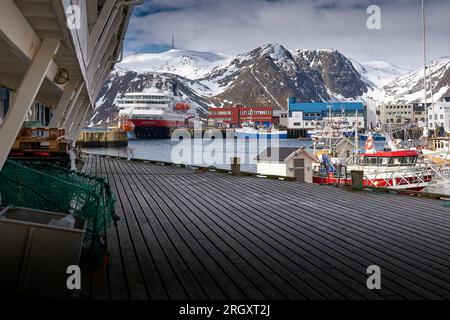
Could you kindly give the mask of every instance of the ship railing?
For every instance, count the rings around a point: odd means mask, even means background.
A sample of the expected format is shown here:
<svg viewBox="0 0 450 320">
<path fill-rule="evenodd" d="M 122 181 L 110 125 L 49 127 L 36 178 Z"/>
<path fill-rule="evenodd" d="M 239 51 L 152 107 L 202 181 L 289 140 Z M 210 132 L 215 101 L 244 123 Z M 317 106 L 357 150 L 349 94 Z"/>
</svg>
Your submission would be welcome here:
<svg viewBox="0 0 450 320">
<path fill-rule="evenodd" d="M 365 175 L 364 179 L 368 181 L 368 186 L 375 187 L 381 186 L 384 187 L 395 187 L 399 185 L 417 186 L 422 185 L 426 185 L 433 181 L 439 181 L 442 183 L 450 183 L 450 168 L 447 166 L 437 166 L 429 165 L 431 166 L 419 167 L 398 168 L 400 170 L 392 171 L 380 171 L 373 175 Z"/>
</svg>

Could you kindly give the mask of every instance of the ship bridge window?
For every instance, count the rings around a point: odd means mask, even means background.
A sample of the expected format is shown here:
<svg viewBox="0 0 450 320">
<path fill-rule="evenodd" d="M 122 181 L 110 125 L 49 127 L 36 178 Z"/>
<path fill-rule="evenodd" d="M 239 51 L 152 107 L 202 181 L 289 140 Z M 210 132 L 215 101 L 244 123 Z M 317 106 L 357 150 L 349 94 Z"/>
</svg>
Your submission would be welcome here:
<svg viewBox="0 0 450 320">
<path fill-rule="evenodd" d="M 390 163 L 390 159 L 392 158 L 386 157 L 365 157 L 364 160 L 364 164 L 370 166 L 388 166 Z"/>
<path fill-rule="evenodd" d="M 407 165 L 411 165 L 415 164 L 417 160 L 417 156 L 412 156 L 410 157 L 365 157 L 364 160 L 365 165 L 388 166 L 396 166 Z"/>
<path fill-rule="evenodd" d="M 413 157 L 396 157 L 392 158 L 391 163 L 392 166 L 409 165 L 414 164 L 416 161 L 417 157 L 411 156 Z"/>
<path fill-rule="evenodd" d="M 364 160 L 365 165 L 367 165 L 376 166 L 378 163 L 378 158 L 374 157 L 365 157 Z"/>
<path fill-rule="evenodd" d="M 378 162 L 380 166 L 385 166 L 389 165 L 390 159 L 390 158 L 385 157 L 381 157 Z"/>
<path fill-rule="evenodd" d="M 394 157 L 396 158 L 392 158 L 391 165 L 396 166 L 398 166 L 402 164 L 402 158 L 400 157 Z"/>
<path fill-rule="evenodd" d="M 413 157 L 415 156 L 411 157 L 404 157 L 400 160 L 402 160 L 402 164 L 407 165 L 415 164 L 417 159 L 417 157 Z"/>
</svg>

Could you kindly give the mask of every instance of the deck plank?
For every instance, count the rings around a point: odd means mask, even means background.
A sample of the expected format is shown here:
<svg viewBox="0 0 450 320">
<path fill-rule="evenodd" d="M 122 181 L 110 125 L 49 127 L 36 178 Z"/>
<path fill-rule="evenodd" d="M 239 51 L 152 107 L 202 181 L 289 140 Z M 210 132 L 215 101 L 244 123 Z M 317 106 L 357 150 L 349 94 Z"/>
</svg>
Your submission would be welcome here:
<svg viewBox="0 0 450 320">
<path fill-rule="evenodd" d="M 339 294 L 332 289 L 332 278 L 325 281 L 321 281 L 316 278 L 313 278 L 310 272 L 313 267 L 308 264 L 306 259 L 303 260 L 303 268 L 299 268 L 289 256 L 292 252 L 285 254 L 280 254 L 284 248 L 278 247 L 271 246 L 266 234 L 262 233 L 251 224 L 242 219 L 234 219 L 239 216 L 248 212 L 240 212 L 238 208 L 231 210 L 227 209 L 228 205 L 216 197 L 214 202 L 209 202 L 207 198 L 204 198 L 201 191 L 192 189 L 190 185 L 185 184 L 183 190 L 189 190 L 197 198 L 201 200 L 203 205 L 207 207 L 211 214 L 207 217 L 225 226 L 235 225 L 235 228 L 227 228 L 229 234 L 234 234 L 236 239 L 250 251 L 255 252 L 258 257 L 266 263 L 268 267 L 273 269 L 275 274 L 278 274 L 283 279 L 288 282 L 295 288 L 301 288 L 300 290 L 310 296 L 318 298 L 322 295 L 318 292 L 326 292 L 328 296 L 337 299 L 341 298 Z M 239 234 L 248 234 L 249 236 L 236 236 Z M 286 284 L 279 288 L 285 290 Z M 290 271 L 299 269 L 295 274 Z M 308 283 L 313 282 L 314 288 Z M 251 235 L 257 235 L 257 237 L 249 237 Z M 298 274 L 303 274 L 299 278 Z M 166 179 L 165 184 L 169 183 Z M 273 242 L 275 246 L 277 243 Z"/>
<path fill-rule="evenodd" d="M 193 284 L 194 281 L 191 276 L 186 276 L 182 279 L 189 283 L 188 290 L 182 284 L 181 277 L 190 273 L 169 241 L 171 240 L 165 235 L 164 231 L 155 215 L 161 210 L 151 197 L 145 199 L 141 196 L 140 191 L 134 185 L 134 179 L 126 179 L 126 176 L 122 176 L 126 185 L 126 190 L 133 194 L 135 198 L 134 204 L 136 208 L 140 213 L 140 223 L 145 235 L 147 244 L 155 260 L 156 267 L 159 271 L 162 277 L 170 297 L 173 299 L 205 298 L 199 287 Z M 125 169 L 131 174 L 130 168 Z M 131 188 L 133 188 L 134 192 L 130 192 Z M 151 293 L 154 288 L 150 288 Z"/>
<path fill-rule="evenodd" d="M 432 272 L 441 268 L 447 268 L 448 264 L 446 261 L 442 262 L 446 264 L 432 264 L 434 263 L 425 259 L 420 255 L 416 255 L 411 261 L 413 264 L 416 260 L 420 263 L 427 265 L 431 265 L 434 269 L 425 270 L 428 272 Z M 360 229 L 361 236 L 365 236 L 368 240 L 370 246 L 370 242 L 374 242 L 374 239 L 378 238 L 378 234 L 369 233 L 366 235 L 362 234 Z M 334 208 L 330 208 L 323 217 L 324 220 L 330 218 L 333 213 L 332 210 Z M 439 282 L 442 277 L 447 278 L 449 277 L 445 272 L 441 272 L 435 280 Z M 320 215 L 320 214 L 314 206 L 310 207 L 310 212 Z M 404 260 L 408 258 L 408 254 L 414 253 L 414 251 L 404 252 L 403 256 Z M 338 223 L 342 222 L 337 220 L 337 227 L 343 227 Z M 446 286 L 448 282 L 443 282 L 442 285 Z M 342 219 L 345 217 L 339 216 L 338 219 Z M 270 194 L 267 194 L 266 197 L 270 197 Z M 427 254 L 427 251 L 424 251 L 423 254 Z M 392 246 L 387 249 L 392 250 Z M 351 209 L 347 209 L 347 211 L 351 211 Z M 327 223 L 327 227 L 331 224 Z M 429 281 L 429 277 L 425 280 Z M 349 222 L 352 222 L 356 219 L 354 219 Z M 359 241 L 363 238 L 358 238 Z M 386 241 L 386 238 L 381 239 Z M 286 201 L 290 201 L 287 198 Z M 308 205 L 306 202 L 304 205 Z M 283 213 L 287 210 L 285 209 Z M 382 231 L 380 228 L 380 232 Z M 394 248 L 398 250 L 400 249 Z"/>
<path fill-rule="evenodd" d="M 140 189 L 143 196 L 149 196 L 153 195 L 154 200 L 158 202 L 166 201 L 168 208 L 162 208 L 161 212 L 166 216 L 160 218 L 169 230 L 168 234 L 177 245 L 183 242 L 182 249 L 189 264 L 192 265 L 193 273 L 199 275 L 198 281 L 205 289 L 209 298 L 214 299 L 223 299 L 227 298 L 240 299 L 246 297 L 241 290 L 233 284 L 233 279 L 227 277 L 216 262 L 209 253 L 212 247 L 204 247 L 199 240 L 205 237 L 195 232 L 195 225 L 188 229 L 186 226 L 189 222 L 183 219 L 183 214 L 187 209 L 184 203 L 179 202 L 172 197 L 170 190 L 166 193 L 158 188 L 153 188 L 144 177 L 138 176 L 136 182 L 135 186 Z M 175 230 L 178 234 L 173 234 Z M 181 211 L 180 207 L 185 209 Z M 158 197 L 154 197 L 157 193 Z M 221 292 L 223 288 L 223 295 Z"/>
<path fill-rule="evenodd" d="M 342 241 L 344 240 L 349 241 L 349 239 L 347 239 L 340 237 L 339 232 L 339 228 L 337 233 L 332 234 L 335 241 Z M 316 225 L 311 225 L 310 229 L 315 230 L 322 230 L 327 232 L 328 233 L 333 232 L 327 229 L 329 228 L 320 228 L 320 226 Z M 252 198 L 248 196 L 248 200 L 247 198 L 241 199 L 240 205 L 245 205 L 252 202 Z M 287 208 L 283 205 L 283 214 L 281 214 L 279 208 L 275 208 L 273 212 L 274 216 L 275 214 L 282 215 L 283 215 Z M 353 251 L 359 246 L 359 243 L 355 243 L 354 240 L 352 244 L 354 250 Z M 236 195 L 242 198 L 245 193 L 245 192 L 242 191 Z M 311 210 L 310 213 L 315 215 L 318 214 L 317 210 Z M 270 198 L 271 194 L 264 195 L 266 199 Z M 295 219 L 290 221 L 287 222 L 289 223 L 296 223 Z M 305 220 L 303 222 L 310 218 L 309 216 L 305 216 Z M 299 210 L 292 213 L 295 214 L 299 214 Z M 407 278 L 400 280 L 403 281 L 408 281 L 408 279 Z M 257 203 L 255 203 L 255 207 L 256 206 L 260 205 Z M 324 216 L 324 220 L 325 219 L 329 218 L 326 216 Z M 339 247 L 335 249 L 339 252 Z M 364 251 L 359 250 L 362 252 L 363 256 L 364 255 Z M 330 226 L 327 222 L 326 227 Z M 369 246 L 371 245 L 370 240 L 368 244 Z M 262 210 L 261 212 L 257 214 L 263 214 Z M 215 192 L 219 194 L 222 192 Z M 323 233 L 322 235 L 318 235 L 323 237 Z M 399 272 L 400 275 L 403 272 Z M 271 226 L 273 224 L 271 223 L 270 223 Z M 434 296 L 433 294 L 430 295 Z M 417 257 L 420 258 L 420 256 Z M 389 260 L 386 261 L 389 262 Z"/>
<path fill-rule="evenodd" d="M 235 177 L 225 174 L 206 172 L 202 173 L 178 167 L 139 161 L 129 161 L 91 156 L 85 163 L 84 172 L 107 178 L 117 199 L 116 210 L 121 219 L 116 227 L 108 229 L 107 241 L 111 257 L 107 272 L 100 280 L 92 283 L 91 298 L 96 299 L 371 299 L 435 299 L 450 298 L 450 211 L 441 201 L 401 196 L 363 192 L 351 192 L 338 188 L 251 177 Z M 382 270 L 382 291 L 372 291 L 366 288 L 366 269 L 371 264 L 378 264 Z"/>
<path fill-rule="evenodd" d="M 110 256 L 109 262 L 107 268 L 108 283 L 110 287 L 109 298 L 117 300 L 120 299 L 129 299 L 130 296 L 124 264 L 124 259 L 122 251 L 122 245 L 119 233 L 118 225 L 114 224 L 106 231 L 106 237 L 108 249 Z M 109 163 L 105 162 L 105 166 L 103 174 L 106 178 L 110 185 L 113 193 L 117 194 L 115 182 L 112 175 L 110 174 L 111 170 Z M 123 220 L 123 211 L 120 200 L 116 196 L 116 201 L 114 205 L 116 214 Z M 98 161 L 104 161 L 101 157 Z"/>
<path fill-rule="evenodd" d="M 140 258 L 143 253 L 136 250 L 142 248 L 136 242 L 138 237 L 135 231 L 131 229 L 130 225 L 133 226 L 132 220 L 133 212 L 132 208 L 128 199 L 128 195 L 124 191 L 124 187 L 119 175 L 115 174 L 109 174 L 110 180 L 112 183 L 112 190 L 116 197 L 118 207 L 117 215 L 121 218 L 117 226 L 120 242 L 120 246 L 121 257 L 123 261 L 122 266 L 128 293 L 128 298 L 130 299 L 139 300 L 148 298 L 148 291 L 141 271 Z M 114 168 L 114 162 L 111 163 L 111 168 Z"/>
<path fill-rule="evenodd" d="M 108 257 L 104 256 L 103 258 L 105 262 L 105 269 L 95 270 L 91 273 L 90 278 L 90 286 L 91 290 L 90 294 L 92 299 L 101 300 L 109 300 L 110 298 L 109 284 L 108 273 L 106 267 Z M 107 171 L 101 167 L 104 165 L 101 161 L 99 161 L 101 174 L 98 176 L 107 180 L 107 175 L 103 172 Z M 105 239 L 106 243 L 107 246 L 107 239 Z"/>
</svg>

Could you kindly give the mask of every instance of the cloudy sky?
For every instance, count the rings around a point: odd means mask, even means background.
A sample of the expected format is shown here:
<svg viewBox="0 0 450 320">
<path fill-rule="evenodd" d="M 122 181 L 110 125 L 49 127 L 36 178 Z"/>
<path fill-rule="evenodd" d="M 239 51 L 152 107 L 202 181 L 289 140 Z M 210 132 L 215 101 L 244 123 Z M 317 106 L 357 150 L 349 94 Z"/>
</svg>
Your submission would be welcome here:
<svg viewBox="0 0 450 320">
<path fill-rule="evenodd" d="M 375 60 L 385 60 L 405 68 L 412 69 L 422 65 L 422 49 L 421 0 L 145 0 L 144 4 L 135 8 L 127 36 L 125 54 L 128 55 L 137 52 L 159 52 L 169 49 L 172 35 L 175 35 L 176 48 L 203 51 L 211 51 L 231 55 L 247 51 L 266 43 L 278 43 L 289 49 L 301 48 L 306 49 L 331 48 L 339 50 L 347 56 L 360 61 Z M 450 56 L 450 0 L 425 0 L 427 11 L 430 56 L 432 59 L 444 56 Z M 366 9 L 371 5 L 378 5 L 381 10 L 381 29 L 369 30 L 366 23 L 369 16 Z"/>
</svg>

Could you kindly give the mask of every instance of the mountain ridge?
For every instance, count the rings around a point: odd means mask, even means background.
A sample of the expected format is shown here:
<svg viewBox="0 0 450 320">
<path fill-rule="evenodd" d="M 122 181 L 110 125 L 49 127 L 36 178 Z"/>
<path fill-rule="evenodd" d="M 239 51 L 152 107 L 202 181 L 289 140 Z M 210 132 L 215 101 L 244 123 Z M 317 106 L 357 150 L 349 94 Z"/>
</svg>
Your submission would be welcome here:
<svg viewBox="0 0 450 320">
<path fill-rule="evenodd" d="M 117 95 L 155 85 L 159 81 L 171 85 L 176 84 L 182 96 L 197 109 L 201 117 L 205 118 L 209 107 L 221 107 L 239 103 L 246 105 L 270 105 L 277 109 L 285 109 L 287 96 L 296 96 L 299 101 L 336 101 L 374 99 L 379 103 L 400 101 L 403 93 L 408 98 L 420 98 L 421 83 L 420 70 L 410 71 L 380 60 L 361 62 L 351 59 L 334 49 L 320 49 L 316 50 L 302 49 L 289 50 L 279 44 L 270 43 L 234 56 L 229 56 L 216 53 L 187 50 L 172 50 L 157 54 L 139 54 L 127 57 L 119 64 L 103 86 L 90 125 L 103 125 L 107 123 L 114 123 L 117 117 L 117 107 L 114 102 Z M 430 66 L 436 90 L 435 98 L 450 94 L 450 58 L 443 57 L 432 62 Z"/>
</svg>

